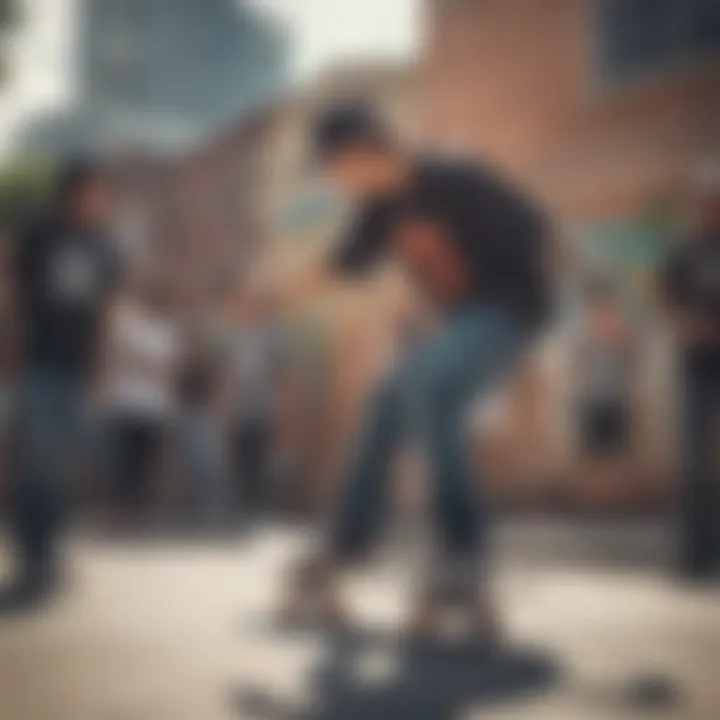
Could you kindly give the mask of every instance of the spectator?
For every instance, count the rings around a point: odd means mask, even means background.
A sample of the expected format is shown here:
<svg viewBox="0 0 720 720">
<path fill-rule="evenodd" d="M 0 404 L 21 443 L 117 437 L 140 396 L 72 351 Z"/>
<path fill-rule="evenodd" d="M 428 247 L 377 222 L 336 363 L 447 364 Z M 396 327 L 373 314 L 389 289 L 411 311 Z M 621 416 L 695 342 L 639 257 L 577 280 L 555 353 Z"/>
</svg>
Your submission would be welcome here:
<svg viewBox="0 0 720 720">
<path fill-rule="evenodd" d="M 246 302 L 241 327 L 237 336 L 233 363 L 237 381 L 237 389 L 233 436 L 234 466 L 240 482 L 242 499 L 246 506 L 256 507 L 269 499 L 269 490 L 274 452 L 275 425 L 278 401 L 279 373 L 281 358 L 280 336 L 272 314 L 272 308 L 267 299 L 260 295 Z"/>
<path fill-rule="evenodd" d="M 197 519 L 210 526 L 220 525 L 229 518 L 230 497 L 226 447 L 222 438 L 219 396 L 223 389 L 223 369 L 215 343 L 208 336 L 208 327 L 204 327 L 189 332 L 188 342 L 179 377 L 179 416 L 178 421 L 180 457 L 182 461 Z"/>
<path fill-rule="evenodd" d="M 175 411 L 174 383 L 177 373 L 180 352 L 179 333 L 168 289 L 157 277 L 146 277 L 141 280 L 134 294 L 125 298 L 114 314 L 106 368 L 106 389 L 103 400 L 109 421 L 111 448 L 111 498 L 119 521 L 136 520 L 151 504 L 150 492 L 164 440 Z"/>
<path fill-rule="evenodd" d="M 600 279 L 588 291 L 586 323 L 577 361 L 579 371 L 578 406 L 581 454 L 583 462 L 582 478 L 595 486 L 591 491 L 592 498 L 604 492 L 616 492 L 626 485 L 629 460 L 633 449 L 633 391 L 637 379 L 635 350 L 621 304 L 610 284 Z"/>
<path fill-rule="evenodd" d="M 716 575 L 720 569 L 720 475 L 717 450 L 720 440 L 720 165 L 716 163 L 700 171 L 695 179 L 694 190 L 699 212 L 699 227 L 697 232 L 680 245 L 667 262 L 663 279 L 663 294 L 669 312 L 672 330 L 681 351 L 680 385 L 683 404 L 683 446 L 680 527 L 680 569 L 684 576 L 693 579 L 703 579 Z"/>
<path fill-rule="evenodd" d="M 21 237 L 16 266 L 18 305 L 25 331 L 18 425 L 18 464 L 13 485 L 12 522 L 19 572 L 0 598 L 0 609 L 8 612 L 36 606 L 56 589 L 59 577 L 59 539 L 70 475 L 78 455 L 82 414 L 104 332 L 108 310 L 120 280 L 120 262 L 110 235 L 114 206 L 114 192 L 105 170 L 90 160 L 71 161 L 60 173 L 51 208 Z"/>
</svg>

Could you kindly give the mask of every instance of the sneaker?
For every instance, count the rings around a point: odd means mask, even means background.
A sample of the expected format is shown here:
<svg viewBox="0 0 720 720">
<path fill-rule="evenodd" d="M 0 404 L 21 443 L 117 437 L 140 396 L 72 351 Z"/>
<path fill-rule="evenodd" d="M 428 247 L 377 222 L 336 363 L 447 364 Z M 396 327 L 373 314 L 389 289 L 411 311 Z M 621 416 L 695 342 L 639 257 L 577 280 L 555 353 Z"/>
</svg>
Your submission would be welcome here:
<svg viewBox="0 0 720 720">
<path fill-rule="evenodd" d="M 314 557 L 303 561 L 291 571 L 288 594 L 280 614 L 283 623 L 292 625 L 309 621 L 334 627 L 345 626 L 347 622 L 347 614 L 337 587 L 336 572 L 333 566 L 324 559 Z"/>
<path fill-rule="evenodd" d="M 41 609 L 56 596 L 60 587 L 60 575 L 56 568 L 45 568 L 41 570 L 36 569 L 23 571 L 19 577 L 0 590 L 0 617 L 36 612 Z"/>
</svg>

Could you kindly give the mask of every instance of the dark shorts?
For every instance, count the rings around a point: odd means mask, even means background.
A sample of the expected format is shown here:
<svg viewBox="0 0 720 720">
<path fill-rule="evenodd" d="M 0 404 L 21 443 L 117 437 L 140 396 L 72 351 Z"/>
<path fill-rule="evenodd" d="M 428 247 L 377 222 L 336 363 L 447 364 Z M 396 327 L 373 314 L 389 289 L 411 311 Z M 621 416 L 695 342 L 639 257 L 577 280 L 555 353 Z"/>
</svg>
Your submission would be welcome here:
<svg viewBox="0 0 720 720">
<path fill-rule="evenodd" d="M 112 465 L 113 493 L 117 499 L 127 502 L 139 502 L 146 500 L 154 480 L 154 476 L 165 435 L 165 427 L 159 420 L 132 414 L 122 414 L 112 419 L 110 426 L 112 449 Z"/>
</svg>

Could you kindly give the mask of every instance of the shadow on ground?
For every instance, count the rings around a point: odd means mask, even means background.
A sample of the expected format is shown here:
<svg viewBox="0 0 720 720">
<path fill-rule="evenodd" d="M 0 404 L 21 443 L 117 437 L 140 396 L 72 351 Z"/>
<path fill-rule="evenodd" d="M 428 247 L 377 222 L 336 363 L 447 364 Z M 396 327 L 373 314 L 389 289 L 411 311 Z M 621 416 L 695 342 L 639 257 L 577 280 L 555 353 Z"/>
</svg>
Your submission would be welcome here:
<svg viewBox="0 0 720 720">
<path fill-rule="evenodd" d="M 367 636 L 347 636 L 329 639 L 327 651 L 319 666 L 311 671 L 308 704 L 291 707 L 271 693 L 255 688 L 241 688 L 234 693 L 233 704 L 238 717 L 260 720 L 397 720 L 405 718 L 416 720 L 453 720 L 461 718 L 470 709 L 478 709 L 485 705 L 518 700 L 555 689 L 561 678 L 560 669 L 551 657 L 541 652 L 520 648 L 490 651 L 486 649 L 458 646 L 421 646 L 399 643 Z M 386 661 L 387 672 L 369 678 L 363 668 L 374 658 Z"/>
</svg>

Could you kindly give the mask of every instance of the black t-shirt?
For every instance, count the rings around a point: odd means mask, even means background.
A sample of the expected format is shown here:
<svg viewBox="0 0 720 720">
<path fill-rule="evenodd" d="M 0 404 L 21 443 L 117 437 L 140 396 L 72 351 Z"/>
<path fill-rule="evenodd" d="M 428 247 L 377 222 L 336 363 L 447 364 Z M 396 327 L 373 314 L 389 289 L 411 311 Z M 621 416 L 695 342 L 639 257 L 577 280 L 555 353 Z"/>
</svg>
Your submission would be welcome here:
<svg viewBox="0 0 720 720">
<path fill-rule="evenodd" d="M 32 366 L 42 366 L 79 378 L 84 378 L 93 370 L 100 333 L 108 301 L 117 288 L 121 273 L 120 258 L 109 237 L 103 232 L 68 228 L 59 222 L 47 220 L 25 232 L 19 251 L 18 271 L 24 324 L 26 329 L 26 360 Z"/>
<path fill-rule="evenodd" d="M 417 161 L 411 180 L 400 194 L 390 197 L 382 197 L 366 202 L 357 215 L 347 236 L 332 256 L 332 267 L 346 273 L 359 273 L 369 267 L 387 252 L 392 231 L 399 219 L 407 215 L 433 220 L 443 227 L 469 275 L 471 298 L 501 305 L 534 323 L 547 316 L 550 303 L 550 285 L 548 281 L 545 248 L 549 233 L 545 216 L 526 198 L 513 187 L 481 164 L 449 159 L 426 158 Z"/>
<path fill-rule="evenodd" d="M 715 338 L 689 347 L 685 348 L 686 361 L 689 368 L 713 368 L 720 371 L 720 343 L 717 338 L 720 334 L 720 234 L 708 233 L 683 244 L 677 251 L 672 254 L 666 266 L 663 279 L 663 292 L 669 303 L 678 309 L 698 317 L 711 324 L 715 329 Z"/>
</svg>

